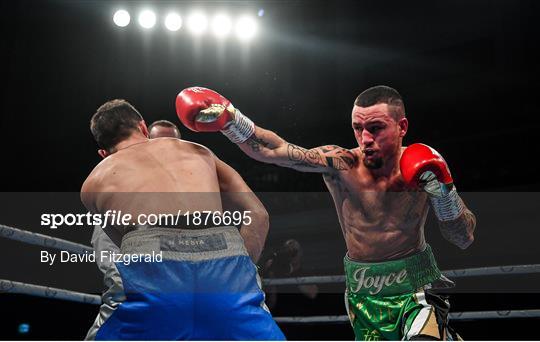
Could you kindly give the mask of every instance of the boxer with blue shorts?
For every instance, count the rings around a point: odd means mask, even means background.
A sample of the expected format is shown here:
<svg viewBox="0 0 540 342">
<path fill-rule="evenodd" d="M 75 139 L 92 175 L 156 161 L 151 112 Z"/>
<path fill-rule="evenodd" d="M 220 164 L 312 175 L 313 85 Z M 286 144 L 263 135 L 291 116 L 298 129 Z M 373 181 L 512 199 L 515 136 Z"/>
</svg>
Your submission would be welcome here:
<svg viewBox="0 0 540 342">
<path fill-rule="evenodd" d="M 99 314 L 85 339 L 113 340 L 281 340 L 285 338 L 266 307 L 255 264 L 261 253 L 269 229 L 268 214 L 262 204 L 236 171 L 219 159 L 204 146 L 175 138 L 148 139 L 148 130 L 141 115 L 126 100 L 112 100 L 101 106 L 91 119 L 91 130 L 100 148 L 98 152 L 103 158 L 86 179 L 81 190 L 81 200 L 90 212 L 100 214 L 112 211 L 131 215 L 132 221 L 107 227 L 104 231 L 112 243 L 120 248 L 120 253 L 114 254 L 115 246 L 104 246 L 103 251 L 112 253 L 98 254 L 102 265 L 109 265 L 109 289 L 105 292 Z M 199 224 L 185 216 L 187 212 L 211 212 L 213 218 L 238 211 L 247 219 L 235 226 L 210 226 L 216 222 Z M 184 219 L 172 224 L 148 224 L 136 223 L 136 218 L 150 214 L 172 216 Z"/>
<path fill-rule="evenodd" d="M 229 340 L 284 340 L 283 335 L 266 308 L 256 268 L 246 251 L 241 237 L 236 227 L 217 227 L 197 230 L 158 228 L 134 231 L 125 235 L 122 241 L 122 254 L 149 254 L 162 252 L 162 262 L 134 262 L 127 265 L 121 262 L 115 264 L 121 276 L 125 300 L 109 316 L 102 325 L 93 327 L 96 340 L 129 340 L 148 339 L 171 340 L 212 340 L 217 338 Z"/>
</svg>

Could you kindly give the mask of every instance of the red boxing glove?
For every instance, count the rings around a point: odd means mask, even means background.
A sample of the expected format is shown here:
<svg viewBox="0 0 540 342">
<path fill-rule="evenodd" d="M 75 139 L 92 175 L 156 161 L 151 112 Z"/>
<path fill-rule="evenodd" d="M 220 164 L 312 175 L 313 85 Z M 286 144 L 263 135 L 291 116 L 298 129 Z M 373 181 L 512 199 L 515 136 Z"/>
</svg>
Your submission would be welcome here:
<svg viewBox="0 0 540 342">
<path fill-rule="evenodd" d="M 437 151 L 426 145 L 418 143 L 408 146 L 403 152 L 400 161 L 400 168 L 402 176 L 406 183 L 407 184 L 412 187 L 417 187 L 422 185 L 424 181 L 421 177 L 425 172 L 430 171 L 434 174 L 439 182 L 451 186 L 453 180 L 447 165 L 442 156 Z"/>
<path fill-rule="evenodd" d="M 456 189 L 453 185 L 453 180 L 447 165 L 445 161 L 439 153 L 427 145 L 417 143 L 409 146 L 403 152 L 400 161 L 400 168 L 402 176 L 406 183 L 412 187 L 420 187 L 429 195 L 435 214 L 440 221 L 451 221 L 456 219 L 463 213 L 464 209 L 463 203 L 457 193 Z"/>
<path fill-rule="evenodd" d="M 190 129 L 197 132 L 213 132 L 220 131 L 229 139 L 236 144 L 243 143 L 255 132 L 255 126 L 253 122 L 233 107 L 229 100 L 212 90 L 200 87 L 191 87 L 183 90 L 177 95 L 176 102 L 176 112 L 181 122 Z"/>
<path fill-rule="evenodd" d="M 190 129 L 197 132 L 214 132 L 222 130 L 232 118 L 231 113 L 234 109 L 230 101 L 215 91 L 201 87 L 191 87 L 183 90 L 176 96 L 176 110 L 178 117 L 183 124 Z"/>
</svg>

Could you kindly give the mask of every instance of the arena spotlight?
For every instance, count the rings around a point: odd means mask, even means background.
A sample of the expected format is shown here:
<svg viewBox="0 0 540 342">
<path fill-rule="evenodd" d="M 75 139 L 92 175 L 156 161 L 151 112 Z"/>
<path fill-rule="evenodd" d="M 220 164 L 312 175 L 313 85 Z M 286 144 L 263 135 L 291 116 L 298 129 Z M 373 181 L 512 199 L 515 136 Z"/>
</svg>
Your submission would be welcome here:
<svg viewBox="0 0 540 342">
<path fill-rule="evenodd" d="M 190 31 L 195 34 L 201 34 L 207 29 L 208 23 L 207 17 L 202 13 L 200 12 L 196 12 L 192 14 L 191 14 L 188 19 L 187 21 L 187 25 Z"/>
<path fill-rule="evenodd" d="M 119 10 L 115 12 L 113 16 L 113 21 L 117 26 L 122 27 L 129 25 L 130 21 L 130 17 L 129 13 L 125 10 Z"/>
<path fill-rule="evenodd" d="M 232 28 L 232 23 L 229 17 L 223 14 L 218 14 L 213 18 L 212 23 L 212 30 L 215 35 L 219 37 L 223 37 L 229 34 Z"/>
<path fill-rule="evenodd" d="M 182 18 L 176 13 L 170 13 L 166 16 L 165 21 L 165 25 L 168 30 L 173 31 L 178 31 L 182 26 Z"/>
<path fill-rule="evenodd" d="M 139 23 L 143 28 L 148 29 L 154 27 L 154 26 L 156 22 L 156 15 L 153 11 L 147 10 L 143 10 L 139 15 L 138 19 Z"/>
<path fill-rule="evenodd" d="M 256 22 L 253 18 L 246 16 L 245 17 L 241 17 L 238 21 L 236 25 L 236 33 L 239 39 L 243 41 L 247 41 L 254 37 L 257 31 L 257 26 Z"/>
</svg>

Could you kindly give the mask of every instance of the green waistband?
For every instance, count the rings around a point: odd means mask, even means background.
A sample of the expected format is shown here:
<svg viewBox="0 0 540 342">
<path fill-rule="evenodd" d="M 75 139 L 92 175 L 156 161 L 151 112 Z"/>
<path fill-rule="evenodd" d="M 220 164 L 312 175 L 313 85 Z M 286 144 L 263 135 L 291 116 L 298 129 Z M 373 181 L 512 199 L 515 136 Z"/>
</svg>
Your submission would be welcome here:
<svg viewBox="0 0 540 342">
<path fill-rule="evenodd" d="M 363 263 L 354 261 L 345 256 L 344 260 L 347 289 L 349 293 L 356 294 L 384 296 L 401 294 L 415 291 L 421 287 L 441 277 L 441 273 L 438 268 L 431 249 L 428 244 L 424 250 L 413 255 L 402 259 L 382 262 L 368 263 Z"/>
</svg>

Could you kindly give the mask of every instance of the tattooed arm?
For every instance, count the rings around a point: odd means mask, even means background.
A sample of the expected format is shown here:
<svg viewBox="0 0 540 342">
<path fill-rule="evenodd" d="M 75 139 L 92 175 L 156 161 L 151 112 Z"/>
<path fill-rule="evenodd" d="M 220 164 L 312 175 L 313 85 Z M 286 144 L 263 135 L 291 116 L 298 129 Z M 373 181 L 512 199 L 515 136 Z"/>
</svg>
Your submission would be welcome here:
<svg viewBox="0 0 540 342">
<path fill-rule="evenodd" d="M 177 113 L 182 123 L 192 130 L 209 132 L 220 131 L 230 140 L 235 143 L 249 156 L 259 161 L 292 168 L 301 171 L 323 173 L 333 172 L 339 170 L 347 170 L 353 167 L 356 162 L 356 156 L 352 151 L 333 145 L 324 146 L 310 149 L 306 149 L 287 142 L 273 132 L 258 127 L 246 116 L 233 106 L 229 100 L 212 90 L 199 87 L 192 87 L 183 90 L 177 97 L 176 104 Z"/>
<path fill-rule="evenodd" d="M 355 154 L 350 150 L 334 145 L 330 145 L 307 149 L 287 142 L 272 131 L 266 130 L 255 125 L 255 131 L 246 141 L 237 145 L 249 156 L 261 162 L 270 163 L 286 167 L 292 168 L 299 171 L 323 173 L 341 170 L 347 170 L 353 167 L 357 160 Z"/>
<path fill-rule="evenodd" d="M 460 216 L 454 220 L 448 221 L 439 221 L 439 227 L 442 234 L 445 239 L 460 248 L 465 249 L 473 243 L 474 239 L 474 233 L 476 225 L 476 217 L 463 203 L 464 211 Z"/>
</svg>

